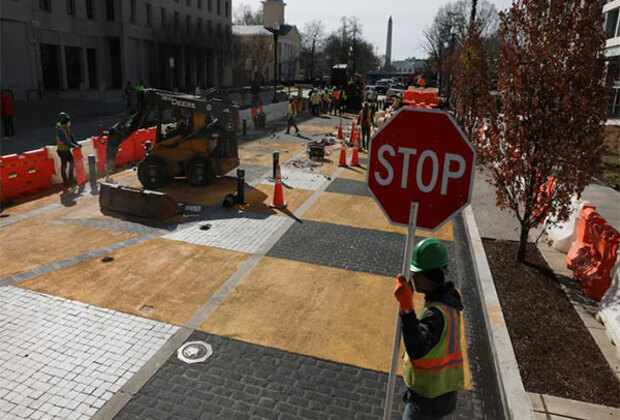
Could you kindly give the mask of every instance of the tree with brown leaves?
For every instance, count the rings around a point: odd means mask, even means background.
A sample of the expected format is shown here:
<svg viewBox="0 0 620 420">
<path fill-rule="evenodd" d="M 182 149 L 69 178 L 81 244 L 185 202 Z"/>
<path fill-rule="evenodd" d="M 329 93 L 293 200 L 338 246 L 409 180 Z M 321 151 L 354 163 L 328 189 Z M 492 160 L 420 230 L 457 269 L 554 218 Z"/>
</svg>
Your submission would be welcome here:
<svg viewBox="0 0 620 420">
<path fill-rule="evenodd" d="M 600 162 L 608 90 L 603 82 L 604 68 L 603 48 L 605 44 L 602 21 L 602 0 L 521 0 L 514 3 L 507 13 L 500 13 L 500 53 L 498 66 L 502 111 L 492 122 L 489 135 L 480 138 L 477 146 L 479 154 L 492 172 L 492 182 L 497 189 L 497 202 L 500 207 L 511 209 L 515 214 L 521 227 L 517 261 L 524 262 L 529 231 L 541 224 L 547 216 L 556 221 L 565 220 L 570 212 L 571 195 L 580 195 L 593 176 Z"/>
</svg>

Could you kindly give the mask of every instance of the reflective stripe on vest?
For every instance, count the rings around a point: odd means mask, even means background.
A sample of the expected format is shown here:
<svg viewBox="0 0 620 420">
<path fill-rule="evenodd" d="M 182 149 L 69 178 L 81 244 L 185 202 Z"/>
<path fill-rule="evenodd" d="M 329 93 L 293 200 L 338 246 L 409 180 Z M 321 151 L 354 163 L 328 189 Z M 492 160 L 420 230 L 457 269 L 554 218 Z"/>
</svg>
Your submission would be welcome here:
<svg viewBox="0 0 620 420">
<path fill-rule="evenodd" d="M 434 398 L 445 393 L 458 390 L 464 388 L 463 358 L 460 340 L 460 318 L 457 310 L 441 303 L 432 303 L 427 307 L 434 307 L 440 310 L 444 318 L 444 327 L 441 338 L 435 346 L 421 359 L 411 360 L 405 351 L 403 376 L 408 387 L 417 394 L 427 398 Z"/>
</svg>

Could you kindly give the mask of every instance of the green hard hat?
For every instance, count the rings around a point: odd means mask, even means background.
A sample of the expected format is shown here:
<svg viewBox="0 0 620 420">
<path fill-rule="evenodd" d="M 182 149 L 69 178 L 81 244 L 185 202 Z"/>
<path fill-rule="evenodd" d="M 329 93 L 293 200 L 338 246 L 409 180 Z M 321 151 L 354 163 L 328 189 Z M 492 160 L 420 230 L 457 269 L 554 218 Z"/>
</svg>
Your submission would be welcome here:
<svg viewBox="0 0 620 420">
<path fill-rule="evenodd" d="M 70 121 L 71 118 L 70 117 L 67 113 L 63 112 L 62 112 L 58 114 L 58 120 L 60 123 L 64 123 Z"/>
<path fill-rule="evenodd" d="M 448 259 L 447 252 L 443 244 L 439 240 L 432 238 L 427 238 L 417 243 L 413 250 L 410 270 L 413 272 L 423 272 L 434 269 L 446 267 L 448 264 Z"/>
</svg>

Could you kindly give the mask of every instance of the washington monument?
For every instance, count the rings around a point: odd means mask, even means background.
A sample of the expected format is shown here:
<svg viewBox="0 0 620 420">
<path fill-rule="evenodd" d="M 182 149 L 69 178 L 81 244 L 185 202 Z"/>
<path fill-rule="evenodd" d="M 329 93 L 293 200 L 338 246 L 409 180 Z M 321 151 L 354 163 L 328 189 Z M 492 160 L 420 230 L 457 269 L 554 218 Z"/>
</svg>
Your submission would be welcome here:
<svg viewBox="0 0 620 420">
<path fill-rule="evenodd" d="M 392 50 L 392 18 L 391 16 L 389 17 L 388 26 L 387 41 L 386 52 L 385 67 L 387 68 L 391 66 Z"/>
</svg>

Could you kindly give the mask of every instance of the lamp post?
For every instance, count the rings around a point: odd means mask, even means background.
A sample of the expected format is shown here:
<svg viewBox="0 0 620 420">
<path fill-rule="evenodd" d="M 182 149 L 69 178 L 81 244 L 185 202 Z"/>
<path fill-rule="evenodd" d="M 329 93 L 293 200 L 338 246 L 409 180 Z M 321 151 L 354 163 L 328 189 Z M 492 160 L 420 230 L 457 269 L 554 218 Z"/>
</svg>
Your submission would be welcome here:
<svg viewBox="0 0 620 420">
<path fill-rule="evenodd" d="M 274 90 L 273 103 L 278 102 L 277 97 L 277 87 L 278 75 L 277 68 L 278 64 L 277 62 L 278 42 L 278 38 L 280 26 L 278 22 L 274 22 L 272 27 L 272 31 L 274 35 Z"/>
</svg>

